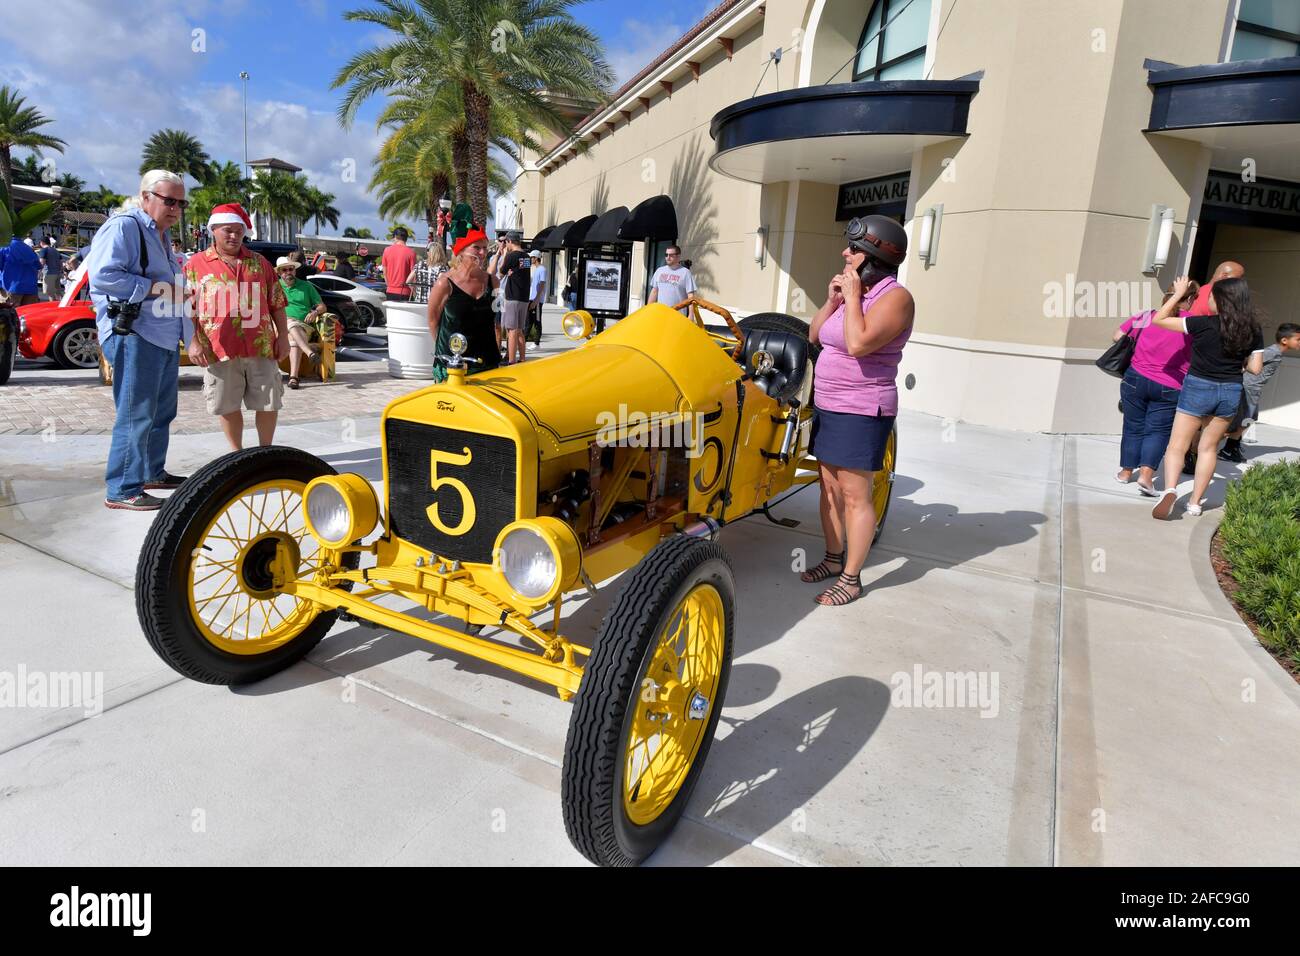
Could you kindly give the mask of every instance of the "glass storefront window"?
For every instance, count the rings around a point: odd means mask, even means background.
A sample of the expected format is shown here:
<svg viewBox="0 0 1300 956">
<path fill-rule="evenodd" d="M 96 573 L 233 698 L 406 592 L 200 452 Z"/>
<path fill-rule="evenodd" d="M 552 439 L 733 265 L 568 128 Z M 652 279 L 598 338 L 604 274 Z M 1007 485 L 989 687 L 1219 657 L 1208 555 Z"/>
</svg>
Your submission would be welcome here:
<svg viewBox="0 0 1300 956">
<path fill-rule="evenodd" d="M 1267 59 L 1300 55 L 1300 4 L 1293 0 L 1242 0 L 1229 60 Z"/>
<path fill-rule="evenodd" d="M 858 50 L 853 81 L 899 79 L 921 79 L 932 0 L 874 0 L 866 20 L 858 45 Z"/>
</svg>

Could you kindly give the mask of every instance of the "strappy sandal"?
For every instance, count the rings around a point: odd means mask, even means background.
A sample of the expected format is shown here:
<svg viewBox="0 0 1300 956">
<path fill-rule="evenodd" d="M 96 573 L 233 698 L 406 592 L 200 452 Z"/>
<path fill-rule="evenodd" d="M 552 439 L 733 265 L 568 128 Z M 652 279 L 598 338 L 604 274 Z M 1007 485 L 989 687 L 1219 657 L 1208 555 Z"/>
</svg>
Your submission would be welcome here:
<svg viewBox="0 0 1300 956">
<path fill-rule="evenodd" d="M 287 384 L 288 388 L 296 390 L 300 387 L 300 381 L 298 377 L 290 377 Z"/>
<path fill-rule="evenodd" d="M 841 573 L 836 583 L 821 593 L 817 598 L 817 603 L 823 606 L 843 606 L 851 603 L 862 595 L 862 588 L 860 574 L 850 575 Z M 857 593 L 852 593 L 847 589 L 857 587 Z"/>
<path fill-rule="evenodd" d="M 835 565 L 842 569 L 845 558 L 845 552 L 834 553 L 827 551 L 823 559 L 817 566 L 802 573 L 799 579 L 804 583 L 814 583 L 822 581 L 834 576 L 839 572 L 828 566 Z"/>
</svg>

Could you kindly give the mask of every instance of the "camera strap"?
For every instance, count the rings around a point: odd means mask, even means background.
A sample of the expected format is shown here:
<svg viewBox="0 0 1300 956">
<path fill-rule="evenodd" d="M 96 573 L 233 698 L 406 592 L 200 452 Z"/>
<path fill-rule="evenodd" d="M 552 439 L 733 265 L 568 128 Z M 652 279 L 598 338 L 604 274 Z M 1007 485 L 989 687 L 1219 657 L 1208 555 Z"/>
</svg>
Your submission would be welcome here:
<svg viewBox="0 0 1300 956">
<path fill-rule="evenodd" d="M 139 239 L 139 253 L 140 265 L 139 270 L 141 275 L 147 279 L 148 277 L 147 272 L 149 262 L 146 237 L 142 227 L 138 219 L 131 215 L 123 215 L 115 218 L 129 219 L 135 224 Z"/>
</svg>

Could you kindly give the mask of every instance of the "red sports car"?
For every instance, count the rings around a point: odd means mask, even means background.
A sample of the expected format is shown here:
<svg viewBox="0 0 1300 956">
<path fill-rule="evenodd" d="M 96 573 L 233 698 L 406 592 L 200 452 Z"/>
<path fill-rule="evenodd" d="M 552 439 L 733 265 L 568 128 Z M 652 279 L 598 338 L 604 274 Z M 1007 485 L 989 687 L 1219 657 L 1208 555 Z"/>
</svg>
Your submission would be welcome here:
<svg viewBox="0 0 1300 956">
<path fill-rule="evenodd" d="M 20 321 L 19 352 L 28 359 L 48 357 L 64 368 L 94 368 L 98 366 L 99 352 L 94 309 L 89 298 L 86 271 L 83 265 L 70 276 L 63 297 L 57 302 L 41 302 L 18 307 L 17 311 Z"/>
</svg>

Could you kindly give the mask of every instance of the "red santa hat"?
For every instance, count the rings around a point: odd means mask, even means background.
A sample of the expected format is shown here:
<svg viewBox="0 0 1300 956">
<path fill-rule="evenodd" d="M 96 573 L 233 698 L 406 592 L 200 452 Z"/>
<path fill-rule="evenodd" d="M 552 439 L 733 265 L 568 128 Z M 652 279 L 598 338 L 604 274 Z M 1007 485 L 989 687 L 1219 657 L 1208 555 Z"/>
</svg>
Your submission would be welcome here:
<svg viewBox="0 0 1300 956">
<path fill-rule="evenodd" d="M 211 229 L 217 225 L 232 224 L 242 224 L 247 232 L 252 228 L 251 218 L 239 203 L 227 203 L 214 206 L 208 222 L 208 228 Z"/>
</svg>

